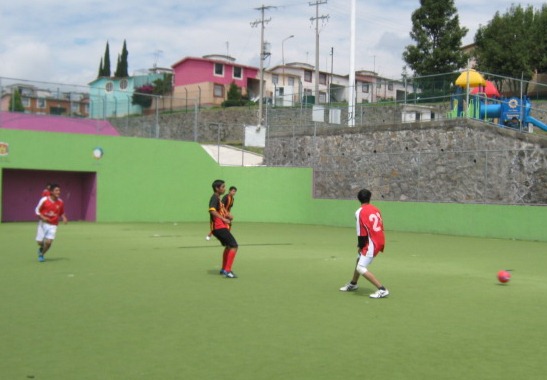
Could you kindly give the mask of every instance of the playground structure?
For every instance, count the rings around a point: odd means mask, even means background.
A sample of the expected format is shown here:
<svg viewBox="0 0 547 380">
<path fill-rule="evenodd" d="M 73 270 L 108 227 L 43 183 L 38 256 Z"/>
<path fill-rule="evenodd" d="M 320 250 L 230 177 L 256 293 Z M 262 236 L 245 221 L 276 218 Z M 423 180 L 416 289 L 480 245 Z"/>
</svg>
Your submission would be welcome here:
<svg viewBox="0 0 547 380">
<path fill-rule="evenodd" d="M 488 81 L 485 81 L 479 73 L 473 70 L 469 70 L 466 72 L 462 73 L 456 81 L 457 88 L 456 93 L 451 96 L 451 110 L 448 115 L 449 118 L 468 117 L 493 123 L 505 127 L 521 130 L 528 127 L 530 124 L 547 132 L 547 125 L 541 121 L 531 116 L 530 114 L 532 106 L 528 97 L 499 97 L 484 91 Z"/>
</svg>

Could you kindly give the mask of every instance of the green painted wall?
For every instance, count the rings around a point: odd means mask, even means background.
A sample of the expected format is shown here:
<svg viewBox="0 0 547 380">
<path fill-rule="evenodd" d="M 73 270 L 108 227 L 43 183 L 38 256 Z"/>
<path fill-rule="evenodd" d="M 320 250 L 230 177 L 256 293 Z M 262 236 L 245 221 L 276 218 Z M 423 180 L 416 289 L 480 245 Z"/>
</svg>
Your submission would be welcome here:
<svg viewBox="0 0 547 380">
<path fill-rule="evenodd" d="M 23 131 L 0 129 L 0 142 L 8 142 L 10 150 L 9 156 L 0 158 L 0 167 L 26 169 L 61 170 L 96 172 L 98 180 L 97 222 L 129 222 L 208 221 L 208 200 L 212 193 L 211 182 L 218 178 L 238 187 L 234 212 L 238 221 L 316 224 L 339 226 L 354 226 L 353 212 L 359 207 L 357 200 L 334 200 L 312 199 L 313 174 L 311 169 L 304 168 L 236 167 L 220 167 L 197 143 L 149 139 Z M 390 230 L 515 239 L 547 241 L 545 222 L 547 218 L 547 208 L 539 206 L 516 206 L 414 203 L 408 202 L 375 202 L 383 212 L 386 228 Z M 104 150 L 104 156 L 99 160 L 93 159 L 92 150 L 99 146 Z"/>
</svg>

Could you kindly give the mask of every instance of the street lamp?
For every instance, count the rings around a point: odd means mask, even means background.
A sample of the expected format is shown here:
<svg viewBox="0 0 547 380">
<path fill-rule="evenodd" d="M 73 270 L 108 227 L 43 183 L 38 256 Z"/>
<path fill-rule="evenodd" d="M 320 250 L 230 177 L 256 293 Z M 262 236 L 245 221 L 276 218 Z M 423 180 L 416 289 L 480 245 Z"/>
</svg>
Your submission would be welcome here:
<svg viewBox="0 0 547 380">
<path fill-rule="evenodd" d="M 282 70 L 283 82 L 283 86 L 285 86 L 285 69 L 284 52 L 284 42 L 289 39 L 294 37 L 294 35 L 291 35 L 282 40 Z"/>
</svg>

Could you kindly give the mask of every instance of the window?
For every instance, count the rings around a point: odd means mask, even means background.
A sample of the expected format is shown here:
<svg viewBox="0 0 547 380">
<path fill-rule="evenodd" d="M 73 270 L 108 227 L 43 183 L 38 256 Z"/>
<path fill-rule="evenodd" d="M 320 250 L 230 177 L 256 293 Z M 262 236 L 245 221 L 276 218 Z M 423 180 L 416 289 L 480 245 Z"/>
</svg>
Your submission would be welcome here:
<svg viewBox="0 0 547 380">
<path fill-rule="evenodd" d="M 238 79 L 242 79 L 242 68 L 240 67 L 233 67 L 233 78 Z"/>
<path fill-rule="evenodd" d="M 276 84 L 277 85 L 279 81 L 279 75 L 275 74 L 272 75 L 272 80 L 273 84 Z"/>
<path fill-rule="evenodd" d="M 120 82 L 120 89 L 122 90 L 126 90 L 128 86 L 128 83 L 127 79 L 122 79 Z"/>
<path fill-rule="evenodd" d="M 325 85 L 326 83 L 326 79 L 327 77 L 325 73 L 319 73 L 319 83 Z"/>
<path fill-rule="evenodd" d="M 380 89 L 382 86 L 381 82 L 377 82 L 376 85 L 377 89 Z"/>
<path fill-rule="evenodd" d="M 364 93 L 368 93 L 369 91 L 369 84 L 367 83 L 363 83 L 362 86 L 362 92 Z"/>
<path fill-rule="evenodd" d="M 113 83 L 111 82 L 107 82 L 105 86 L 105 91 L 109 93 L 113 91 Z"/>
<path fill-rule="evenodd" d="M 30 98 L 26 97 L 22 97 L 21 100 L 24 107 L 29 107 L 30 105 Z"/>
<path fill-rule="evenodd" d="M 71 112 L 73 113 L 77 113 L 79 110 L 79 103 L 75 102 L 72 102 L 71 105 Z"/>
<path fill-rule="evenodd" d="M 391 90 L 392 92 L 393 88 L 393 83 L 388 83 L 388 90 Z"/>
<path fill-rule="evenodd" d="M 224 65 L 220 63 L 215 63 L 214 66 L 214 75 L 217 76 L 224 76 Z"/>
<path fill-rule="evenodd" d="M 288 80 L 288 85 L 290 86 L 294 86 L 294 77 L 289 77 Z"/>
<path fill-rule="evenodd" d="M 326 93 L 324 92 L 320 92 L 319 95 L 319 103 L 326 103 Z"/>
<path fill-rule="evenodd" d="M 224 98 L 224 86 L 220 84 L 214 84 L 214 94 L 213 92 L 214 97 L 219 97 Z"/>
<path fill-rule="evenodd" d="M 305 70 L 304 73 L 304 81 L 309 82 L 313 81 L 312 80 L 312 72 L 308 70 Z"/>
<path fill-rule="evenodd" d="M 46 102 L 45 98 L 38 98 L 37 101 L 37 107 L 42 109 L 45 108 L 46 108 Z"/>
</svg>

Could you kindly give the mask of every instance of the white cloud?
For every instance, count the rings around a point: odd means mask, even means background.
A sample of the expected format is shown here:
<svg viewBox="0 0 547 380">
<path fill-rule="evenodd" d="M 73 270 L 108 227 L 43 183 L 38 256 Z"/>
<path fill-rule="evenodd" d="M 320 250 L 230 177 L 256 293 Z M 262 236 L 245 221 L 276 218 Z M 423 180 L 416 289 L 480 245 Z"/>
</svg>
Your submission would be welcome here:
<svg viewBox="0 0 547 380">
<path fill-rule="evenodd" d="M 227 52 L 243 64 L 258 66 L 260 27 L 252 28 L 250 23 L 261 18 L 262 1 L 234 0 L 221 2 L 214 0 L 197 1 L 161 0 L 154 2 L 139 0 L 124 2 L 74 0 L 70 2 L 57 0 L 20 0 L 16 2 L 3 1 L 0 8 L 0 77 L 13 77 L 25 79 L 86 84 L 95 79 L 107 39 L 110 45 L 111 70 L 115 70 L 116 60 L 125 39 L 129 50 L 129 72 L 150 67 L 155 63 L 163 67 L 169 67 L 184 57 Z M 385 76 L 398 77 L 404 64 L 401 57 L 405 46 L 410 43 L 411 13 L 420 6 L 418 0 L 378 0 L 374 2 L 357 1 L 357 31 L 356 68 L 374 70 Z M 315 64 L 315 24 L 309 20 L 315 16 L 315 9 L 306 1 L 296 1 L 265 10 L 266 19 L 272 19 L 265 27 L 265 38 L 271 45 L 271 56 L 265 63 L 271 67 L 282 62 L 282 40 L 291 35 L 296 36 L 283 43 L 285 62 L 301 61 Z M 324 70 L 330 70 L 331 60 L 330 51 L 334 47 L 334 72 L 347 75 L 349 67 L 350 25 L 350 0 L 329 0 L 319 8 L 319 16 L 328 15 L 328 20 L 321 21 L 319 66 Z M 514 1 L 455 0 L 461 24 L 470 30 L 463 44 L 472 42 L 479 24 L 486 25 L 497 10 L 504 14 Z M 531 4 L 538 7 L 544 4 L 543 0 L 527 0 L 523 5 Z"/>
</svg>

